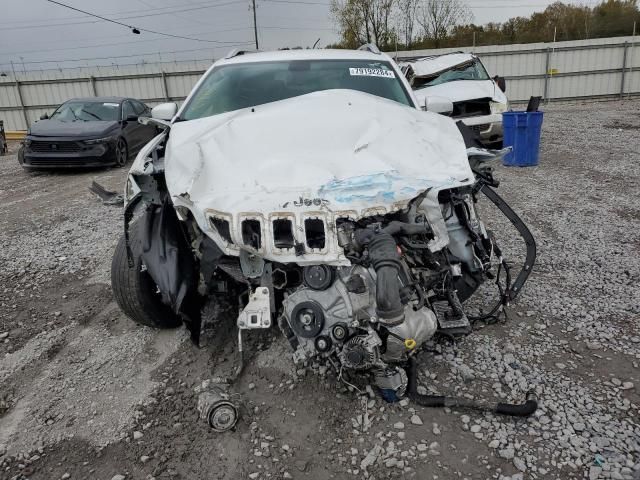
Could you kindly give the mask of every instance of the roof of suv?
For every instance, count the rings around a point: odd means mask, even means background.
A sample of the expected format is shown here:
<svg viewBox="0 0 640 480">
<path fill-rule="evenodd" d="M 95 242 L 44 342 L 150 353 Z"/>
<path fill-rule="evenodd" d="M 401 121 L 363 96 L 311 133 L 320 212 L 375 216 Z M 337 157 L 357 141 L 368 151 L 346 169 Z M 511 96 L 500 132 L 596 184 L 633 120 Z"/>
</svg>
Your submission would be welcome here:
<svg viewBox="0 0 640 480">
<path fill-rule="evenodd" d="M 284 50 L 265 52 L 257 52 L 253 51 L 244 53 L 230 58 L 225 58 L 217 61 L 215 65 L 224 65 L 228 64 L 257 62 L 299 60 L 358 60 L 381 61 L 389 61 L 390 57 L 383 53 L 376 54 L 365 50 L 323 49 L 301 49 L 297 50 Z"/>
</svg>

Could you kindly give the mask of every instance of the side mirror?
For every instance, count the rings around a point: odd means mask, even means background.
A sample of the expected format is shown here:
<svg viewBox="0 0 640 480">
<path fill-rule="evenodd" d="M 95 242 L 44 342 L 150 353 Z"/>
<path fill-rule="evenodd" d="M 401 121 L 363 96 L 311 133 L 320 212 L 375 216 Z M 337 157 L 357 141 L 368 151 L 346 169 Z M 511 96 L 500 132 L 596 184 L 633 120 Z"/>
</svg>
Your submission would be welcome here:
<svg viewBox="0 0 640 480">
<path fill-rule="evenodd" d="M 40 116 L 40 120 L 44 120 L 49 119 L 49 117 L 47 113 L 44 114 Z"/>
<path fill-rule="evenodd" d="M 126 118 L 125 120 L 127 121 L 136 122 L 138 121 L 138 116 L 134 114 L 129 114 Z"/>
<path fill-rule="evenodd" d="M 500 89 L 502 91 L 506 93 L 506 81 L 504 77 L 499 77 L 501 76 L 496 75 L 493 79 L 496 84 Z"/>
<path fill-rule="evenodd" d="M 162 120 L 171 121 L 176 114 L 178 109 L 177 104 L 173 102 L 160 104 L 152 108 L 151 113 L 151 118 Z"/>
<path fill-rule="evenodd" d="M 453 111 L 453 104 L 451 100 L 447 98 L 443 97 L 435 96 L 427 96 L 424 100 L 424 105 L 423 109 L 426 111 L 432 112 L 444 115 L 450 115 Z"/>
</svg>

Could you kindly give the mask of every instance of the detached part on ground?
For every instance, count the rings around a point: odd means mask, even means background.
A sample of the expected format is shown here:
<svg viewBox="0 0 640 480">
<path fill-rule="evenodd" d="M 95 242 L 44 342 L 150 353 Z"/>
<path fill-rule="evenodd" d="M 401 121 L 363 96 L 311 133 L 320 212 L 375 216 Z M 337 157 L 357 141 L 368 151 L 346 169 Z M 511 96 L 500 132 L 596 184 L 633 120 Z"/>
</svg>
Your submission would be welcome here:
<svg viewBox="0 0 640 480">
<path fill-rule="evenodd" d="M 89 190 L 96 195 L 106 205 L 123 205 L 124 201 L 123 195 L 116 192 L 107 190 L 101 185 L 94 180 L 90 186 Z"/>
<path fill-rule="evenodd" d="M 113 288 L 120 307 L 134 320 L 147 326 L 172 327 L 185 322 L 197 344 L 204 328 L 201 310 L 209 302 L 237 310 L 239 373 L 243 362 L 243 336 L 251 330 L 268 329 L 277 324 L 293 349 L 293 361 L 302 366 L 316 359 L 333 367 L 339 380 L 360 391 L 372 384 L 383 398 L 391 403 L 407 395 L 419 403 L 427 401 L 415 391 L 415 357 L 427 340 L 437 335 L 454 338 L 471 333 L 473 322 L 494 318 L 519 294 L 535 262 L 535 243 L 527 227 L 496 193 L 491 164 L 507 152 L 478 149 L 471 137 L 467 143 L 452 120 L 362 91 L 337 89 L 314 92 L 246 108 L 162 125 L 167 129 L 141 150 L 131 169 L 126 188 L 125 232 L 114 257 L 112 269 Z M 505 214 L 525 240 L 528 255 L 515 281 L 493 233 L 485 227 L 475 206 L 481 192 Z M 498 301 L 486 314 L 473 317 L 466 312 L 464 304 L 487 278 L 495 282 L 499 291 Z M 367 69 L 352 68 L 351 76 L 401 81 L 397 66 L 380 67 L 381 54 L 357 54 L 356 59 L 369 58 L 379 67 Z M 533 396 L 522 406 L 482 402 L 457 402 L 460 407 L 479 408 L 480 404 L 495 412 L 510 415 L 530 415 L 537 405 Z M 325 53 L 283 52 L 283 76 L 299 70 L 298 57 Z M 223 60 L 231 72 L 244 58 Z M 189 99 L 178 116 L 190 116 Z M 225 411 L 223 425 L 230 421 L 230 411 Z"/>
</svg>

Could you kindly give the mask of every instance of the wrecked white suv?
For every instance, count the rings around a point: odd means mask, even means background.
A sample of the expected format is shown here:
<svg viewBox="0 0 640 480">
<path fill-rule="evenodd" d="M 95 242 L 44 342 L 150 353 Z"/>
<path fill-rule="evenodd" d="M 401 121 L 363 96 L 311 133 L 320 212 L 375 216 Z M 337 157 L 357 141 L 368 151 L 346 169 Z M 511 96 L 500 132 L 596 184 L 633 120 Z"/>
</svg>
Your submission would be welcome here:
<svg viewBox="0 0 640 480">
<path fill-rule="evenodd" d="M 527 228 L 490 187 L 495 184 L 485 160 L 495 158 L 494 153 L 467 147 L 459 129 L 450 118 L 421 110 L 398 65 L 370 45 L 362 50 L 299 50 L 265 53 L 235 52 L 212 65 L 178 111 L 174 103 L 156 106 L 149 121 L 166 129 L 138 153 L 126 184 L 125 230 L 112 262 L 112 285 L 118 304 L 135 322 L 156 327 L 171 327 L 186 323 L 196 343 L 207 326 L 201 312 L 209 304 L 234 307 L 240 358 L 243 340 L 250 330 L 278 328 L 289 341 L 296 363 L 317 359 L 332 365 L 341 381 L 371 383 L 389 402 L 409 393 L 424 404 L 441 402 L 415 392 L 415 371 L 409 368 L 416 353 L 435 334 L 457 335 L 470 333 L 471 321 L 462 305 L 487 277 L 503 279 L 501 293 L 491 317 L 518 293 L 533 265 L 535 245 Z M 495 240 L 479 217 L 474 203 L 481 192 L 497 204 L 523 234 L 529 246 L 525 268 L 513 283 Z"/>
<path fill-rule="evenodd" d="M 429 109 L 429 103 L 437 103 L 438 99 L 445 98 L 451 102 L 450 110 L 446 112 L 439 110 L 439 112 L 449 114 L 452 118 L 460 120 L 468 127 L 476 133 L 483 144 L 489 146 L 501 146 L 503 138 L 502 113 L 508 110 L 509 104 L 505 92 L 505 78 L 498 77 L 490 78 L 479 57 L 468 53 L 456 52 L 453 53 L 424 57 L 402 63 L 402 69 L 411 85 L 419 104 Z"/>
</svg>

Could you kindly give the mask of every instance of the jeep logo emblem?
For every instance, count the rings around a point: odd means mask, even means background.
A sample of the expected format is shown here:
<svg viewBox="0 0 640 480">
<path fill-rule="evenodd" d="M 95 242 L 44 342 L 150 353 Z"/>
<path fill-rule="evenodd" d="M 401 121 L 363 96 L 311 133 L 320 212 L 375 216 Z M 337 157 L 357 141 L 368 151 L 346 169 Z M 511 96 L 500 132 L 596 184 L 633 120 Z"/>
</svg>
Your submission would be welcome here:
<svg viewBox="0 0 640 480">
<path fill-rule="evenodd" d="M 319 198 L 307 198 L 299 197 L 299 199 L 292 202 L 286 202 L 282 205 L 282 208 L 286 208 L 291 203 L 296 207 L 301 207 L 305 206 L 306 207 L 315 206 L 319 207 L 328 205 L 330 203 L 328 200 Z"/>
</svg>

